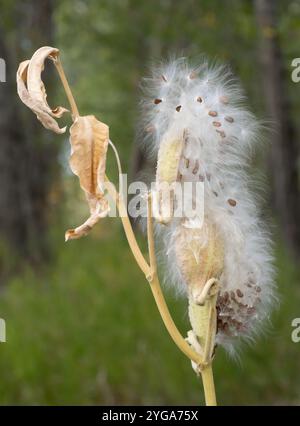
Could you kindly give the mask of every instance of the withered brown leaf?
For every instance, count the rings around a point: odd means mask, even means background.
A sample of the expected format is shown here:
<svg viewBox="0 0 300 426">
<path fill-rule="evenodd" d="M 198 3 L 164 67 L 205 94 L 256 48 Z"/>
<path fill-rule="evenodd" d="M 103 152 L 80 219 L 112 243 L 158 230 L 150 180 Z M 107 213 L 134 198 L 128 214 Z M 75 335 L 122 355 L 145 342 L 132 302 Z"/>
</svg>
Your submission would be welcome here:
<svg viewBox="0 0 300 426">
<path fill-rule="evenodd" d="M 49 129 L 57 133 L 65 133 L 66 127 L 60 129 L 54 118 L 60 118 L 67 109 L 63 107 L 58 107 L 51 109 L 47 102 L 47 95 L 45 87 L 41 78 L 41 74 L 44 69 L 45 60 L 48 58 L 54 60 L 56 59 L 59 53 L 58 49 L 52 47 L 44 46 L 37 50 L 32 57 L 31 60 L 27 60 L 20 63 L 17 73 L 17 87 L 19 96 L 23 103 L 34 112 L 45 128 Z"/>
<path fill-rule="evenodd" d="M 80 116 L 76 118 L 70 129 L 71 154 L 69 162 L 73 173 L 78 176 L 81 188 L 84 190 L 90 209 L 90 217 L 81 225 L 74 229 L 67 230 L 65 234 L 65 240 L 80 238 L 88 233 L 97 222 L 108 214 L 109 209 L 107 200 L 104 197 L 104 192 L 103 187 L 105 176 L 106 157 L 109 138 L 109 129 L 107 125 L 96 119 L 92 114 L 88 116 Z"/>
</svg>

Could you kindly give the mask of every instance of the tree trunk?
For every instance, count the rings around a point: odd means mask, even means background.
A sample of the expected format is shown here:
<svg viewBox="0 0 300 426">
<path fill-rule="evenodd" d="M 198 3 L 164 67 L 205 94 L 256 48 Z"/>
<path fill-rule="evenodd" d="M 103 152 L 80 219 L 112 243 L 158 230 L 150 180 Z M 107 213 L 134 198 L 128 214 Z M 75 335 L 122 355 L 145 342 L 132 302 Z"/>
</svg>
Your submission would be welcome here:
<svg viewBox="0 0 300 426">
<path fill-rule="evenodd" d="M 276 10 L 277 0 L 254 0 L 257 21 L 260 28 L 261 36 L 260 50 L 263 75 L 263 88 L 268 112 L 275 123 L 275 127 L 272 138 L 270 165 L 271 170 L 273 203 L 281 225 L 283 237 L 290 249 L 298 256 L 300 255 L 300 203 L 299 170 L 297 166 L 297 160 L 299 156 L 299 149 L 296 132 L 291 119 L 290 105 L 285 85 L 286 79 L 278 37 Z"/>
<path fill-rule="evenodd" d="M 42 0 L 37 2 L 31 1 L 17 1 L 11 13 L 11 19 L 16 29 L 11 33 L 5 29 L 5 22 L 0 24 L 0 56 L 5 59 L 7 71 L 6 83 L 1 83 L 0 100 L 0 132 L 1 136 L 0 153 L 0 179 L 1 183 L 0 202 L 0 232 L 1 236 L 15 252 L 25 260 L 38 261 L 44 259 L 47 254 L 47 214 L 49 203 L 49 192 L 54 174 L 54 169 L 56 162 L 57 148 L 51 141 L 50 135 L 37 121 L 35 116 L 21 104 L 16 91 L 15 74 L 19 62 L 30 57 L 37 48 L 43 45 L 51 45 L 52 39 L 52 0 Z"/>
</svg>

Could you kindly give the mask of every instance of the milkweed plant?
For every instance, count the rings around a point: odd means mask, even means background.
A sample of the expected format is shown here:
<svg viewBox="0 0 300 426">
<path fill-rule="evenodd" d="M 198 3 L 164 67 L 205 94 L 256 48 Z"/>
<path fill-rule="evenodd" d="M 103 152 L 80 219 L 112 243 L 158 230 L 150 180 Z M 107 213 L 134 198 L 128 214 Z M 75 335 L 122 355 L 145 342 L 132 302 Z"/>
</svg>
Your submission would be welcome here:
<svg viewBox="0 0 300 426">
<path fill-rule="evenodd" d="M 109 214 L 112 202 L 118 209 L 128 242 L 137 263 L 148 281 L 162 319 L 171 337 L 182 352 L 191 360 L 194 371 L 202 377 L 206 405 L 216 405 L 212 363 L 219 345 L 232 354 L 241 340 L 254 339 L 268 318 L 275 296 L 272 250 L 272 242 L 265 223 L 260 219 L 258 203 L 250 188 L 250 159 L 255 147 L 261 141 L 262 125 L 246 107 L 244 93 L 226 66 L 210 65 L 205 59 L 195 67 L 184 58 L 175 59 L 165 64 L 153 67 L 151 76 L 144 79 L 142 107 L 143 144 L 151 156 L 157 160 L 155 184 L 141 195 L 146 211 L 146 228 L 148 244 L 148 257 L 144 255 L 138 245 L 128 215 L 122 187 L 121 166 L 117 150 L 109 137 L 109 127 L 92 115 L 84 116 L 80 115 L 62 66 L 58 49 L 46 46 L 37 50 L 31 59 L 20 63 L 17 73 L 18 96 L 35 114 L 44 127 L 56 133 L 64 133 L 67 128 L 60 128 L 57 121 L 64 113 L 70 113 L 73 123 L 70 129 L 71 153 L 69 163 L 74 174 L 78 176 L 80 185 L 86 196 L 90 214 L 84 223 L 65 232 L 66 241 L 86 236 L 98 221 Z M 188 299 L 188 310 L 191 328 L 185 339 L 178 330 L 167 307 L 158 276 L 157 263 L 162 258 L 166 265 L 166 281 Z M 63 107 L 51 108 L 47 102 L 47 94 L 41 76 L 47 58 L 52 61 L 57 70 L 70 105 L 70 111 Z M 109 145 L 115 154 L 120 178 L 118 191 L 106 175 L 106 156 Z M 158 257 L 155 247 L 156 238 L 162 241 L 163 248 Z"/>
</svg>

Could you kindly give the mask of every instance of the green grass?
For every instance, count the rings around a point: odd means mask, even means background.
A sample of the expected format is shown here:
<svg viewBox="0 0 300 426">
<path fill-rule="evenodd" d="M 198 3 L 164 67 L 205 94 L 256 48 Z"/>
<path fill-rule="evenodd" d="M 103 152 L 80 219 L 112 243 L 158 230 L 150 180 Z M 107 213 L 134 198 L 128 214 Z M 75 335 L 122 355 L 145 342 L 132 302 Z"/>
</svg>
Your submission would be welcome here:
<svg viewBox="0 0 300 426">
<path fill-rule="evenodd" d="M 0 315 L 7 323 L 7 342 L 0 345 L 0 404 L 196 404 L 203 403 L 202 385 L 195 376 L 188 361 L 172 343 L 162 323 L 146 281 L 134 262 L 125 240 L 121 227 L 113 219 L 105 221 L 87 238 L 66 244 L 58 243 L 56 260 L 45 270 L 37 274 L 30 270 L 12 280 L 2 292 Z M 299 357 L 300 345 L 291 342 L 291 320 L 295 317 L 300 317 L 300 272 L 290 262 L 283 250 L 278 250 L 278 279 L 281 295 L 281 303 L 274 315 L 272 328 L 250 348 L 246 346 L 241 355 L 241 363 L 233 361 L 221 350 L 217 352 L 214 367 L 219 404 L 300 404 L 300 384 Z M 189 329 L 185 301 L 176 300 L 167 294 L 168 304 L 182 333 Z"/>
</svg>

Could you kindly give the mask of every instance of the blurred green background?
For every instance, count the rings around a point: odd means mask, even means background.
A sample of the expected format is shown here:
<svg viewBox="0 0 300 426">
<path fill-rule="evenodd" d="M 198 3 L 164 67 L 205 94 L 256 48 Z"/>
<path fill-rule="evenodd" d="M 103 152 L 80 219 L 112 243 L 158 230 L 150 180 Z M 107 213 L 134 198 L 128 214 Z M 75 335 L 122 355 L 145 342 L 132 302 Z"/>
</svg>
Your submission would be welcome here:
<svg viewBox="0 0 300 426">
<path fill-rule="evenodd" d="M 140 80 L 146 74 L 149 63 L 176 54 L 196 57 L 200 54 L 229 63 L 245 88 L 251 108 L 259 117 L 272 120 L 275 131 L 265 137 L 272 142 L 253 158 L 253 172 L 267 174 L 266 199 L 270 207 L 263 211 L 274 232 L 277 275 L 280 297 L 266 334 L 240 351 L 238 360 L 230 359 L 220 348 L 215 359 L 214 370 L 219 404 L 300 404 L 300 374 L 299 363 L 300 345 L 291 341 L 291 321 L 300 315 L 300 229 L 299 139 L 300 87 L 291 80 L 291 61 L 300 55 L 300 2 L 263 0 L 186 1 L 156 0 L 84 0 L 39 1 L 1 0 L 0 37 L 0 55 L 7 62 L 7 83 L 0 83 L 0 174 L 1 184 L 0 207 L 0 317 L 6 319 L 7 343 L 0 343 L 0 404 L 203 404 L 202 384 L 195 376 L 188 361 L 172 343 L 162 323 L 146 281 L 134 262 L 118 219 L 105 219 L 84 239 L 64 243 L 64 231 L 87 218 L 87 209 L 76 178 L 71 173 L 68 165 L 69 143 L 66 135 L 57 136 L 42 128 L 32 113 L 21 104 L 16 95 L 15 74 L 18 62 L 30 57 L 39 46 L 48 45 L 58 47 L 81 114 L 94 114 L 109 125 L 111 138 L 119 149 L 124 171 L 128 171 L 131 181 L 145 167 L 152 167 L 139 150 L 136 128 L 139 118 Z M 189 328 L 185 300 L 176 299 L 166 290 L 167 300 L 175 320 L 184 335 Z M 45 74 L 50 102 L 67 104 L 58 79 L 48 66 Z M 108 175 L 117 177 L 113 159 L 109 156 Z M 144 238 L 137 227 L 138 240 L 145 249 Z"/>
</svg>

